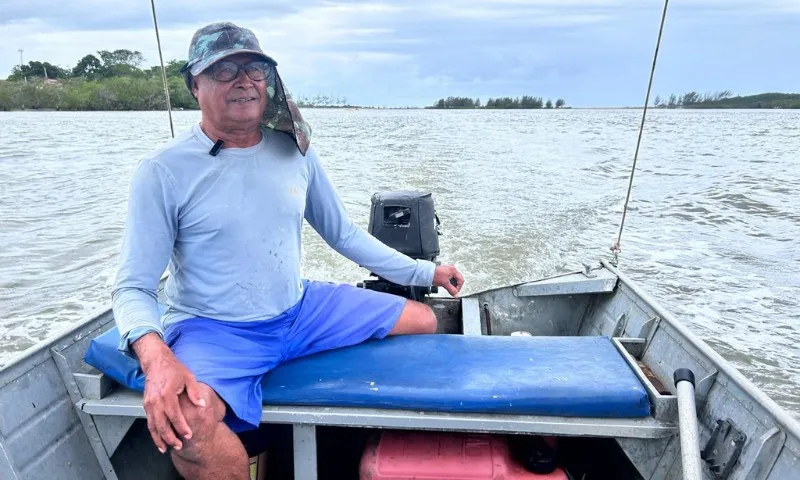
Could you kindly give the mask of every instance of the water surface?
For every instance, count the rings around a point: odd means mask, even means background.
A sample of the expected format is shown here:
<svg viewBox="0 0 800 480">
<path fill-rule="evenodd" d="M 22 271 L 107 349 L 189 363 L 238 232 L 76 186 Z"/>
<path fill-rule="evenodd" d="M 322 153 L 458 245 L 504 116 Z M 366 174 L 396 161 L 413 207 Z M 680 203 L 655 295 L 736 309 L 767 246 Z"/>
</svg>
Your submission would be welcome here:
<svg viewBox="0 0 800 480">
<path fill-rule="evenodd" d="M 314 129 L 313 142 L 353 218 L 366 228 L 370 194 L 386 189 L 421 189 L 433 192 L 446 235 L 441 238 L 442 261 L 456 263 L 466 276 L 465 293 L 553 274 L 608 255 L 619 221 L 641 112 L 631 110 L 471 111 L 387 110 L 308 110 L 305 114 Z M 800 147 L 800 113 L 788 111 L 650 111 L 620 256 L 619 267 L 793 415 L 800 416 Z M 165 112 L 14 112 L 0 114 L 0 321 L 0 364 L 47 336 L 107 307 L 123 230 L 128 183 L 137 161 L 170 137 Z M 304 270 L 309 278 L 357 282 L 367 273 L 333 251 L 307 226 L 304 239 Z M 199 112 L 175 112 L 178 131 L 199 120 Z"/>
</svg>

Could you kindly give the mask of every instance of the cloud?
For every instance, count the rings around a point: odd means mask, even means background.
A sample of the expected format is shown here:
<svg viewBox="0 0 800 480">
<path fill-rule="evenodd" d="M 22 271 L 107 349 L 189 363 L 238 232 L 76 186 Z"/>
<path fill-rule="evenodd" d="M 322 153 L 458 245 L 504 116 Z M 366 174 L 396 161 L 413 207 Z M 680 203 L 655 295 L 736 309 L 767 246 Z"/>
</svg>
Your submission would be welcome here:
<svg viewBox="0 0 800 480">
<path fill-rule="evenodd" d="M 490 2 L 474 0 L 334 1 L 300 0 L 291 3 L 268 0 L 229 0 L 220 16 L 220 4 L 176 0 L 156 2 L 164 59 L 185 58 L 189 40 L 196 29 L 212 21 L 229 20 L 254 30 L 265 50 L 278 60 L 282 76 L 294 94 L 347 96 L 351 102 L 376 105 L 425 105 L 444 95 L 480 97 L 531 94 L 566 98 L 572 105 L 632 105 L 640 103 L 649 72 L 662 3 L 631 0 L 502 0 Z M 800 25 L 800 2 L 783 0 L 686 0 L 670 4 L 656 79 L 657 93 L 666 94 L 693 89 L 730 89 L 744 93 L 770 89 L 791 90 L 800 68 L 787 61 L 783 52 L 796 51 L 800 44 L 795 33 Z M 77 0 L 67 5 L 6 0 L 0 32 L 0 76 L 19 62 L 18 48 L 24 48 L 25 59 L 46 61 L 71 68 L 86 53 L 123 48 L 142 51 L 149 66 L 158 63 L 150 7 L 140 2 Z"/>
<path fill-rule="evenodd" d="M 3 11 L 3 22 L 11 24 L 33 20 L 38 20 L 52 29 L 65 31 L 86 30 L 96 30 L 100 31 L 138 29 L 152 27 L 152 15 L 149 2 L 143 2 L 91 0 L 77 0 L 65 4 L 60 1 L 33 2 L 18 0 L 4 0 Z M 220 18 L 221 4 L 212 2 L 200 2 L 184 0 L 173 0 L 165 1 L 155 0 L 159 23 L 171 26 L 195 25 L 199 23 L 215 21 Z M 284 1 L 270 0 L 232 0 L 229 4 L 235 17 L 244 19 L 269 17 L 279 18 L 317 2 L 298 0 L 290 4 Z"/>
</svg>

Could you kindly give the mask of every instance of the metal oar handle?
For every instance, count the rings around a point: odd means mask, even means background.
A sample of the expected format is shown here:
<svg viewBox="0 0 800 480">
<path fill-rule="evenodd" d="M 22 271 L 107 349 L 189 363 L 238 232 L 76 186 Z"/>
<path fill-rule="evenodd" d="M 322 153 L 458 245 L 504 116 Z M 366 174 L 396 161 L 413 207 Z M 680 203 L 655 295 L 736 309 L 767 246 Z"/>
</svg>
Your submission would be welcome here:
<svg viewBox="0 0 800 480">
<path fill-rule="evenodd" d="M 695 377 L 692 371 L 686 368 L 676 369 L 673 376 L 677 392 L 682 463 L 684 480 L 701 480 L 703 476 L 699 440 L 698 425 L 695 398 Z"/>
</svg>

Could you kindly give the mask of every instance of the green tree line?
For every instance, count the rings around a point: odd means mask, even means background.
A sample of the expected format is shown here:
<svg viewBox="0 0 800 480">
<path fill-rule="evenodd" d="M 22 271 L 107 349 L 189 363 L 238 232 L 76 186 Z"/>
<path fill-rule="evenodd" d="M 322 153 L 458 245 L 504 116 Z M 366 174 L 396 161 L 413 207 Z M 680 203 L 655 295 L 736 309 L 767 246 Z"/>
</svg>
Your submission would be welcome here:
<svg viewBox="0 0 800 480">
<path fill-rule="evenodd" d="M 745 96 L 734 96 L 730 90 L 725 90 L 716 92 L 703 94 L 693 91 L 680 95 L 672 94 L 668 97 L 656 96 L 652 105 L 658 108 L 724 108 L 747 109 L 777 108 L 784 109 L 795 109 L 800 108 L 800 94 L 778 93 L 767 93 Z"/>
<path fill-rule="evenodd" d="M 15 66 L 6 81 L 0 81 L 0 110 L 30 109 L 77 110 L 157 110 L 166 109 L 166 100 L 160 66 L 142 67 L 144 59 L 140 52 L 122 49 L 111 51 L 104 50 L 83 56 L 73 68 L 64 68 L 45 62 L 32 61 L 20 66 Z M 175 59 L 165 64 L 172 108 L 194 109 L 199 107 L 186 87 L 180 73 L 180 68 L 186 61 Z"/>
<path fill-rule="evenodd" d="M 520 109 L 561 108 L 567 104 L 561 97 L 554 103 L 549 99 L 544 101 L 542 97 L 526 96 L 512 98 L 510 97 L 489 98 L 483 106 L 479 98 L 473 99 L 466 97 L 453 97 L 441 98 L 431 106 L 426 108 L 439 109 L 474 109 L 478 108 L 491 109 Z"/>
</svg>

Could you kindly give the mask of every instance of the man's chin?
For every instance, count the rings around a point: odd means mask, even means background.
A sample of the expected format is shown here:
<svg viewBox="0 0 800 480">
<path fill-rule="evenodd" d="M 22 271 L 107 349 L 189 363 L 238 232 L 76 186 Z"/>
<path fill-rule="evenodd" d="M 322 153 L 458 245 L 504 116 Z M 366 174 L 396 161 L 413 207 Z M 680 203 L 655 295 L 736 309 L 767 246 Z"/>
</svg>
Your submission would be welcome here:
<svg viewBox="0 0 800 480">
<path fill-rule="evenodd" d="M 246 123 L 258 123 L 261 119 L 263 112 L 261 108 L 256 104 L 245 108 L 233 108 L 228 111 L 230 118 L 237 122 Z"/>
</svg>

